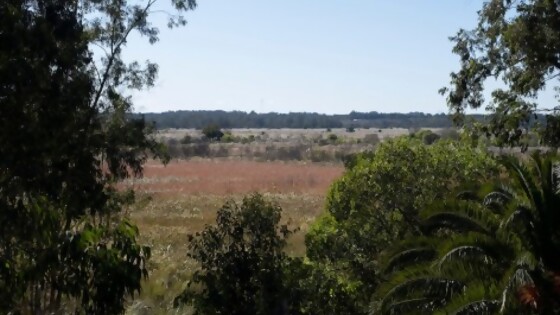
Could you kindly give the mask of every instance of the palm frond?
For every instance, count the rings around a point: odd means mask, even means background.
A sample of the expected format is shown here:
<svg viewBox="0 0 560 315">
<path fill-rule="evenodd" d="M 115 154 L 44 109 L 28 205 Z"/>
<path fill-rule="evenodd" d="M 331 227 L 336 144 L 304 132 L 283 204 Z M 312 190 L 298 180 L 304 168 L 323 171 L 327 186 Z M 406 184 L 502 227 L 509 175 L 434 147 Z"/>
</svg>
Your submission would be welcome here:
<svg viewBox="0 0 560 315">
<path fill-rule="evenodd" d="M 487 250 L 479 246 L 471 245 L 463 246 L 456 247 L 449 251 L 442 257 L 438 260 L 436 265 L 439 270 L 441 270 L 442 266 L 449 263 L 460 261 L 464 262 L 466 260 L 476 260 L 483 263 L 487 265 L 495 262 L 495 259 L 489 254 Z"/>
<path fill-rule="evenodd" d="M 391 314 L 389 315 L 398 314 L 408 314 L 412 313 L 423 314 L 432 311 L 436 308 L 441 306 L 442 302 L 440 299 L 436 298 L 420 297 L 422 298 L 416 298 L 405 300 L 400 301 L 392 303 L 381 310 L 377 310 L 382 314 Z M 372 314 L 376 314 L 376 312 L 372 312 Z"/>
<path fill-rule="evenodd" d="M 522 163 L 516 158 L 512 156 L 506 156 L 501 159 L 502 164 L 506 167 L 512 177 L 522 189 L 524 191 L 525 195 L 530 202 L 534 209 L 538 209 L 542 208 L 543 202 L 543 197 L 537 183 L 536 177 L 526 165 Z M 536 167 L 538 170 L 538 165 Z"/>
<path fill-rule="evenodd" d="M 503 312 L 507 308 L 511 301 L 511 299 L 518 288 L 525 285 L 534 285 L 534 281 L 529 271 L 531 267 L 525 264 L 521 265 L 515 266 L 514 271 L 511 275 L 507 281 L 507 283 L 504 287 L 501 300 L 500 312 Z"/>
<path fill-rule="evenodd" d="M 517 252 L 506 242 L 496 238 L 494 235 L 485 235 L 478 233 L 470 232 L 465 234 L 455 235 L 444 240 L 440 240 L 440 244 L 437 248 L 438 252 L 438 259 L 433 262 L 432 267 L 440 276 L 449 277 L 466 282 L 470 282 L 480 277 L 485 280 L 499 280 L 504 269 L 508 269 Z"/>
<path fill-rule="evenodd" d="M 521 204 L 522 205 L 516 205 L 510 213 L 506 214 L 508 217 L 504 217 L 500 224 L 499 229 L 503 230 L 504 229 L 510 229 L 515 228 L 514 225 L 521 223 L 523 227 L 528 227 L 529 225 L 534 226 L 535 218 L 532 210 L 529 206 Z"/>
<path fill-rule="evenodd" d="M 454 212 L 439 212 L 425 219 L 421 224 L 422 231 L 426 234 L 433 234 L 433 232 L 444 228 L 452 230 L 456 232 L 470 232 L 468 231 L 478 232 L 484 234 L 491 234 L 491 231 L 485 227 L 482 223 L 472 218 L 465 215 Z"/>
<path fill-rule="evenodd" d="M 553 168 L 553 174 L 550 175 L 555 177 L 554 178 L 555 188 L 555 192 L 558 196 L 560 193 L 560 181 L 558 180 L 560 177 L 560 166 L 559 164 L 555 164 Z"/>
<path fill-rule="evenodd" d="M 408 299 L 412 296 L 420 294 L 423 297 L 439 298 L 437 299 L 447 300 L 463 291 L 466 288 L 464 283 L 456 280 L 450 279 L 430 277 L 426 277 L 422 278 L 417 278 L 406 281 L 395 286 L 385 295 L 381 301 L 381 310 L 387 310 L 387 307 L 396 301 L 398 301 L 402 298 Z"/>
<path fill-rule="evenodd" d="M 489 304 L 497 304 L 496 308 L 499 309 L 501 298 L 502 289 L 499 281 L 489 281 L 486 279 L 474 279 L 474 281 L 468 283 L 466 288 L 460 295 L 456 295 L 451 299 L 439 310 L 435 314 L 447 315 L 452 314 L 469 314 L 469 312 L 476 309 L 480 309 L 481 314 L 485 314 L 484 310 L 486 305 L 489 309 L 493 307 Z M 470 314 L 479 314 L 480 313 L 472 312 Z"/>
<path fill-rule="evenodd" d="M 509 177 L 501 184 L 494 182 L 479 186 L 473 191 L 468 187 L 453 198 L 436 202 L 419 213 L 422 237 L 409 240 L 406 247 L 393 248 L 384 269 L 391 277 L 379 286 L 375 294 L 377 307 L 381 314 L 426 313 L 469 315 L 467 314 L 493 314 L 497 312 L 516 312 L 517 308 L 534 300 L 531 288 L 537 288 L 543 273 L 553 265 L 547 261 L 557 262 L 552 256 L 557 255 L 560 225 L 560 167 L 554 164 L 555 159 L 548 155 L 534 154 L 530 162 L 522 162 L 514 157 L 504 157 L 500 160 L 509 172 Z M 518 299 L 521 293 L 526 300 Z"/>
<path fill-rule="evenodd" d="M 504 217 L 501 222 L 498 229 L 498 233 L 502 235 L 512 235 L 521 240 L 525 247 L 531 248 L 535 248 L 537 241 L 534 234 L 536 228 L 535 217 L 532 209 L 526 205 L 516 205 L 511 212 Z M 508 241 L 512 241 L 509 238 Z"/>
<path fill-rule="evenodd" d="M 398 253 L 390 258 L 384 270 L 384 273 L 391 273 L 397 270 L 413 264 L 430 261 L 434 259 L 437 252 L 433 248 L 427 247 L 422 247 L 418 248 L 414 248 L 402 251 L 403 252 Z"/>
<path fill-rule="evenodd" d="M 511 202 L 514 196 L 512 192 L 508 191 L 505 187 L 498 187 L 497 189 L 487 194 L 484 198 L 482 204 L 493 212 L 496 213 L 503 213 L 505 207 L 507 203 Z"/>
<path fill-rule="evenodd" d="M 476 315 L 495 314 L 500 308 L 501 304 L 501 300 L 478 300 L 480 301 L 475 301 L 465 305 L 457 309 L 450 313 L 454 315 Z"/>
</svg>

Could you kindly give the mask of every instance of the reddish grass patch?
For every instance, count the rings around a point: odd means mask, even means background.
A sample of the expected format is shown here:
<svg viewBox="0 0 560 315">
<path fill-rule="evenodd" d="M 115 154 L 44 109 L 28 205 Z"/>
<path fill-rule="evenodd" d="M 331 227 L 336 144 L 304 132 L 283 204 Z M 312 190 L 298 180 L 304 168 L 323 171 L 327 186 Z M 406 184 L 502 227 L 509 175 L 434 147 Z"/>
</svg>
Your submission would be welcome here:
<svg viewBox="0 0 560 315">
<path fill-rule="evenodd" d="M 287 193 L 300 194 L 306 194 L 324 196 L 332 182 L 343 173 L 344 167 L 337 165 L 327 165 L 296 163 L 215 160 L 176 160 L 165 166 L 154 161 L 146 164 L 143 178 L 129 181 L 127 185 L 133 185 L 136 191 L 166 195 L 187 194 L 192 195 L 204 194 L 221 195 L 244 194 L 255 192 L 283 194 Z"/>
</svg>

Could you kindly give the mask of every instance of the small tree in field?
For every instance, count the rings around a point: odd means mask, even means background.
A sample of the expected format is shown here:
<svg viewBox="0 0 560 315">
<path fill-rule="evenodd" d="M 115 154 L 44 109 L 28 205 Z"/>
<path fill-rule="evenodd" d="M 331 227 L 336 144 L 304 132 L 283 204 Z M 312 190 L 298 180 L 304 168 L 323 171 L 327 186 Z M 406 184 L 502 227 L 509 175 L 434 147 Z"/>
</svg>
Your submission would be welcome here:
<svg viewBox="0 0 560 315">
<path fill-rule="evenodd" d="M 281 208 L 263 199 L 261 195 L 256 194 L 245 198 L 242 203 L 228 202 L 217 213 L 216 225 L 206 227 L 204 231 L 191 237 L 188 256 L 200 263 L 200 268 L 195 273 L 185 292 L 176 299 L 176 304 L 186 303 L 195 306 L 195 314 L 230 314 L 234 315 L 251 314 L 283 314 L 288 311 L 287 290 L 285 284 L 283 271 L 288 258 L 283 251 L 287 238 L 292 232 L 284 225 L 280 226 Z"/>
<path fill-rule="evenodd" d="M 203 128 L 202 132 L 205 137 L 213 141 L 220 141 L 224 134 L 221 130 L 219 126 L 215 124 L 211 124 Z"/>
</svg>

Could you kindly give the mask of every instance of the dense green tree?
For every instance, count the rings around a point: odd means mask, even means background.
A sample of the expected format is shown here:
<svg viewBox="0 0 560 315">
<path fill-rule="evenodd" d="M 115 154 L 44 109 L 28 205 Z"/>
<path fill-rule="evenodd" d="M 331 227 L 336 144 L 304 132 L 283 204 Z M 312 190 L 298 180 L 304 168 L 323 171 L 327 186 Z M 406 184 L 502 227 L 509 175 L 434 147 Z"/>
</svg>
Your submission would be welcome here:
<svg viewBox="0 0 560 315">
<path fill-rule="evenodd" d="M 218 211 L 215 226 L 208 226 L 201 232 L 191 237 L 188 248 L 188 256 L 199 263 L 200 269 L 196 270 L 185 292 L 176 299 L 176 303 L 188 303 L 194 306 L 196 314 L 285 314 L 290 309 L 289 289 L 286 285 L 284 270 L 288 258 L 283 251 L 287 238 L 291 233 L 285 225 L 280 225 L 281 209 L 278 205 L 268 202 L 259 194 L 243 198 L 242 203 L 228 202 Z"/>
<path fill-rule="evenodd" d="M 127 117 L 132 105 L 126 93 L 128 88 L 139 89 L 152 86 L 157 67 L 149 62 L 145 68 L 135 62 L 127 64 L 120 58 L 129 34 L 135 30 L 149 37 L 150 42 L 157 41 L 157 29 L 149 25 L 148 18 L 155 1 L 136 4 L 114 0 L 99 1 L 77 0 L 7 0 L 0 2 L 0 284 L 0 313 L 44 314 L 57 312 L 66 313 L 113 314 L 123 313 L 125 298 L 140 290 L 140 281 L 146 274 L 146 260 L 150 254 L 149 248 L 137 244 L 138 229 L 119 213 L 131 201 L 134 194 L 116 191 L 114 183 L 130 175 L 141 175 L 143 164 L 150 154 L 166 159 L 162 147 L 150 135 L 151 128 L 141 120 L 132 120 Z M 178 13 L 195 7 L 194 1 L 173 1 Z M 170 15 L 172 25 L 184 24 L 182 15 Z"/>
<path fill-rule="evenodd" d="M 469 108 L 475 109 L 485 106 L 492 114 L 479 131 L 494 136 L 499 145 L 525 145 L 525 137 L 532 126 L 538 127 L 543 144 L 557 147 L 560 143 L 559 131 L 560 119 L 557 112 L 560 108 L 556 102 L 549 104 L 539 104 L 538 94 L 546 88 L 558 92 L 560 75 L 560 2 L 552 0 L 491 0 L 485 2 L 479 13 L 478 25 L 472 30 L 461 29 L 451 40 L 456 44 L 452 51 L 460 57 L 461 69 L 451 74 L 451 86 L 440 91 L 446 95 L 449 106 L 455 117 L 455 121 L 461 125 L 465 122 L 462 115 Z M 490 78 L 502 81 L 498 88 L 492 90 L 490 103 L 485 101 L 484 92 L 485 86 Z M 540 120 L 536 113 L 545 113 L 543 127 L 535 124 Z"/>
<path fill-rule="evenodd" d="M 556 159 L 551 156 L 542 157 L 537 153 L 532 156 L 530 162 L 524 163 L 513 157 L 504 158 L 502 162 L 509 174 L 508 179 L 496 184 L 490 184 L 473 193 L 464 190 L 459 196 L 430 206 L 422 214 L 422 227 L 423 237 L 410 240 L 386 254 L 385 270 L 389 279 L 377 293 L 380 298 L 375 310 L 385 314 L 399 313 L 436 312 L 466 314 L 495 314 L 499 313 L 516 314 L 556 314 L 560 312 L 560 259 L 558 255 L 560 248 L 560 215 L 557 208 L 560 203 L 558 188 L 559 180 L 554 164 Z"/>
<path fill-rule="evenodd" d="M 208 139 L 215 141 L 220 141 L 224 135 L 224 134 L 219 126 L 215 124 L 211 124 L 206 126 L 202 129 L 202 134 Z"/>
<path fill-rule="evenodd" d="M 289 314 L 322 315 L 329 315 L 333 314 L 342 315 L 354 315 L 363 313 L 363 306 L 360 302 L 365 299 L 359 289 L 360 283 L 351 279 L 332 265 L 314 262 L 310 262 L 308 259 L 292 258 L 285 269 L 286 283 L 289 289 L 290 304 L 293 305 Z"/>
<path fill-rule="evenodd" d="M 460 142 L 439 141 L 427 147 L 421 140 L 408 137 L 400 137 L 380 144 L 374 153 L 356 157 L 355 161 L 347 163 L 350 167 L 342 177 L 333 184 L 328 194 L 326 204 L 327 214 L 314 224 L 306 237 L 307 254 L 310 259 L 335 265 L 341 271 L 362 282 L 361 292 L 372 293 L 378 282 L 378 267 L 376 256 L 394 242 L 408 235 L 420 235 L 418 211 L 435 200 L 441 198 L 455 186 L 461 183 L 481 179 L 494 174 L 496 169 L 493 159 L 482 149 L 472 147 Z"/>
<path fill-rule="evenodd" d="M 188 255 L 200 264 L 185 291 L 175 299 L 175 305 L 190 304 L 194 307 L 195 314 L 275 314 L 327 315 L 334 314 L 348 315 L 359 314 L 360 307 L 357 289 L 357 282 L 345 279 L 346 276 L 330 266 L 300 258 L 288 257 L 284 251 L 287 239 L 292 232 L 284 225 L 280 225 L 281 207 L 266 200 L 260 194 L 245 197 L 241 204 L 228 202 L 218 211 L 216 225 L 206 227 L 204 231 L 192 236 L 188 248 Z"/>
</svg>

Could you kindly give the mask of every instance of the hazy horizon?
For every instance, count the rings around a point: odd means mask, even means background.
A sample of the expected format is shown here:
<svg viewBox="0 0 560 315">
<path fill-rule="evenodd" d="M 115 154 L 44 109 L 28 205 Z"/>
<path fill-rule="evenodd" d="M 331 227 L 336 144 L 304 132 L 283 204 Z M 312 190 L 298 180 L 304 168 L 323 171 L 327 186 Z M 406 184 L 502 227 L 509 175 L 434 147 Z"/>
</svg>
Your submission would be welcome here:
<svg viewBox="0 0 560 315">
<path fill-rule="evenodd" d="M 438 112 L 432 113 L 416 111 L 406 112 L 394 112 L 368 111 L 361 111 L 351 110 L 347 112 L 333 113 L 328 113 L 312 111 L 288 111 L 290 112 L 272 111 L 263 112 L 255 111 L 251 111 L 236 109 L 227 110 L 221 109 L 198 109 L 195 108 L 191 109 L 175 109 L 159 111 L 155 112 L 154 111 L 150 111 L 136 112 L 139 114 L 159 114 L 169 112 L 192 111 L 215 111 L 236 112 L 240 112 L 249 113 L 254 112 L 257 114 L 299 114 L 303 113 L 308 114 L 314 114 L 334 116 L 339 115 L 348 115 L 352 112 L 368 113 L 372 112 L 376 112 L 380 114 L 412 114 L 416 113 L 425 114 L 435 115 L 446 114 L 446 115 L 450 113 L 446 112 Z"/>
</svg>

